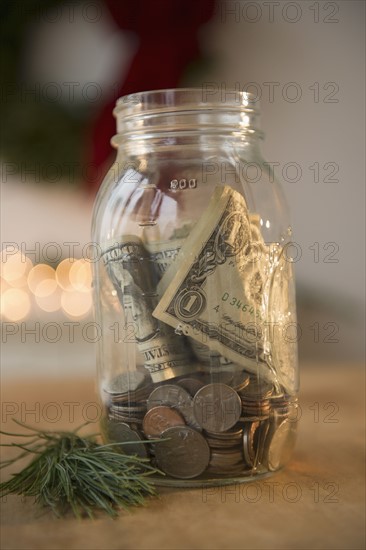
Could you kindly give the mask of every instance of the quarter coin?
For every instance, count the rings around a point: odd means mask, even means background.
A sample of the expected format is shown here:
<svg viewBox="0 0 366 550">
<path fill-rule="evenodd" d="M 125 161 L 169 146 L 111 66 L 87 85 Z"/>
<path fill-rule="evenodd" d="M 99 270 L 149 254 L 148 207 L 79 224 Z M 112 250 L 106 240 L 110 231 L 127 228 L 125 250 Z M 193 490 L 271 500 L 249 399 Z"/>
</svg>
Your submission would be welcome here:
<svg viewBox="0 0 366 550">
<path fill-rule="evenodd" d="M 129 392 L 136 391 L 145 381 L 148 377 L 143 372 L 137 371 L 131 371 L 129 372 L 122 373 L 115 377 L 105 389 L 106 392 L 113 395 L 124 394 Z"/>
<path fill-rule="evenodd" d="M 119 450 L 126 454 L 132 455 L 136 455 L 142 458 L 146 458 L 148 454 L 146 445 L 142 441 L 141 435 L 136 431 L 130 428 L 127 423 L 119 422 L 107 421 L 105 427 L 104 426 L 106 437 L 110 442 L 121 443 Z"/>
<path fill-rule="evenodd" d="M 195 396 L 193 402 L 193 407 L 194 415 L 199 425 L 204 429 L 210 432 L 223 432 L 228 430 L 236 424 L 240 417 L 242 407 L 240 398 L 234 389 L 224 384 L 218 383 L 206 385 L 198 391 Z"/>
<path fill-rule="evenodd" d="M 162 437 L 163 439 L 155 444 L 155 456 L 159 468 L 169 475 L 176 478 L 187 479 L 195 478 L 204 472 L 209 464 L 210 456 L 210 449 L 204 437 L 197 431 L 187 426 L 178 426 L 169 428 L 163 432 Z"/>
</svg>

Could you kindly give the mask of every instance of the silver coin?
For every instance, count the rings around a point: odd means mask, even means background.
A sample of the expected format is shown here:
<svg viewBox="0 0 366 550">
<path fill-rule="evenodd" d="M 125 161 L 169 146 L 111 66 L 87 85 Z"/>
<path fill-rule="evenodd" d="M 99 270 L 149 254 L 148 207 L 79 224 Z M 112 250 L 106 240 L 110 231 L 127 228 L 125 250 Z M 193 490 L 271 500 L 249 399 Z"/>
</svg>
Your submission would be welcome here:
<svg viewBox="0 0 366 550">
<path fill-rule="evenodd" d="M 254 438 L 256 430 L 258 429 L 260 424 L 258 420 L 249 424 L 244 427 L 243 436 L 243 445 L 244 457 L 246 464 L 250 467 L 254 467 L 256 460 L 256 454 Z"/>
<path fill-rule="evenodd" d="M 268 451 L 268 466 L 269 470 L 274 471 L 279 469 L 285 465 L 290 459 L 296 440 L 296 424 L 286 419 L 274 430 L 271 436 Z"/>
<path fill-rule="evenodd" d="M 216 383 L 226 384 L 229 385 L 233 380 L 235 371 L 232 369 L 223 370 L 221 365 L 218 370 L 211 369 L 204 373 L 204 377 L 206 385 Z"/>
<path fill-rule="evenodd" d="M 206 469 L 209 463 L 210 457 L 210 449 L 205 439 L 195 430 L 187 426 L 182 427 L 178 426 L 169 428 L 163 432 L 162 437 L 163 439 L 155 444 L 155 455 L 158 466 L 167 474 L 175 478 L 188 479 L 194 478 L 202 474 Z"/>
<path fill-rule="evenodd" d="M 202 388 L 204 385 L 201 381 L 196 378 L 182 378 L 184 379 L 180 379 L 177 383 L 187 391 L 192 397 L 196 394 L 198 390 Z"/>
<path fill-rule="evenodd" d="M 113 403 L 118 403 L 125 404 L 134 403 L 145 402 L 153 389 L 153 386 L 150 384 L 143 386 L 135 391 L 132 391 L 121 394 L 120 393 L 116 394 L 110 394 L 110 398 Z"/>
<path fill-rule="evenodd" d="M 165 384 L 157 387 L 150 395 L 147 401 L 147 409 L 149 410 L 154 407 L 165 405 L 170 406 L 178 410 L 183 416 L 188 425 L 196 429 L 201 430 L 201 429 L 195 418 L 193 411 L 193 400 L 189 393 L 183 388 L 174 384 Z"/>
<path fill-rule="evenodd" d="M 265 399 L 269 397 L 273 392 L 274 388 L 272 384 L 256 378 L 250 376 L 250 381 L 248 385 L 241 391 L 241 396 L 249 400 Z"/>
<path fill-rule="evenodd" d="M 215 459 L 220 461 L 223 463 L 230 463 L 240 461 L 243 459 L 243 452 L 241 448 L 236 449 L 218 449 L 212 450 L 211 455 L 211 461 Z"/>
<path fill-rule="evenodd" d="M 146 405 L 142 407 L 136 406 L 130 406 L 132 407 L 126 406 L 127 405 L 122 406 L 119 404 L 114 404 L 114 403 L 110 405 L 110 410 L 111 410 L 125 414 L 131 414 L 133 413 L 138 415 L 142 414 L 143 415 L 146 411 L 147 410 Z"/>
<path fill-rule="evenodd" d="M 123 394 L 135 391 L 146 381 L 147 377 L 143 372 L 139 371 L 128 371 L 120 374 L 110 381 L 110 383 L 103 389 L 108 393 L 113 395 L 116 394 Z"/>
<path fill-rule="evenodd" d="M 233 449 L 238 446 L 237 442 L 233 440 L 221 440 L 213 438 L 206 437 L 206 440 L 211 448 L 216 449 L 222 449 L 224 448 Z"/>
<path fill-rule="evenodd" d="M 132 455 L 136 455 L 142 458 L 146 458 L 148 455 L 146 444 L 142 443 L 142 438 L 138 432 L 130 428 L 128 424 L 122 422 L 106 421 L 104 425 L 104 433 L 109 442 L 114 443 L 121 443 L 120 447 L 116 445 L 116 448 L 126 454 Z"/>
<path fill-rule="evenodd" d="M 205 435 L 212 438 L 223 440 L 232 440 L 241 441 L 242 433 L 243 429 L 241 427 L 239 428 L 233 428 L 228 430 L 224 432 L 218 432 L 216 433 L 205 430 Z"/>
<path fill-rule="evenodd" d="M 226 449 L 211 449 L 211 457 L 210 464 L 231 465 L 243 462 L 243 453 L 242 449 L 234 450 L 234 451 Z"/>
<path fill-rule="evenodd" d="M 137 405 L 133 403 L 131 404 L 123 404 L 125 405 L 118 404 L 114 404 L 113 403 L 112 408 L 117 411 L 135 413 L 145 413 L 147 409 L 146 404 L 141 404 Z"/>
<path fill-rule="evenodd" d="M 111 413 L 115 413 L 117 415 L 130 416 L 139 417 L 143 417 L 146 412 L 146 407 L 142 408 L 135 408 L 123 407 L 112 405 L 111 404 L 110 409 L 109 409 Z"/>
<path fill-rule="evenodd" d="M 188 392 L 183 388 L 175 384 L 165 384 L 159 386 L 153 390 L 149 397 L 147 401 L 147 410 L 157 406 L 168 405 L 173 407 L 178 406 L 183 406 L 192 401 L 192 399 Z"/>
<path fill-rule="evenodd" d="M 224 384 L 209 384 L 198 391 L 193 400 L 193 407 L 194 415 L 199 425 L 204 429 L 210 432 L 224 432 L 233 427 L 240 418 L 242 409 L 240 397 L 232 388 Z"/>
<path fill-rule="evenodd" d="M 130 416 L 120 415 L 111 414 L 110 416 L 109 414 L 109 420 L 116 422 L 128 423 L 129 425 L 134 424 L 142 425 L 143 418 L 134 417 Z"/>
</svg>

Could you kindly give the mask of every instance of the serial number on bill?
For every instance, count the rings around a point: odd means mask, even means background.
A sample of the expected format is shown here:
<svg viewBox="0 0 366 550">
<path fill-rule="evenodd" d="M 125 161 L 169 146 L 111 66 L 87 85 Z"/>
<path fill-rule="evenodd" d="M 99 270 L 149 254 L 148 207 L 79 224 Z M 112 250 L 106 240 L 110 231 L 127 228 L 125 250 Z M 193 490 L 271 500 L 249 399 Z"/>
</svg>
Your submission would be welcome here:
<svg viewBox="0 0 366 550">
<path fill-rule="evenodd" d="M 234 296 L 232 296 L 227 292 L 225 292 L 222 296 L 221 300 L 224 302 L 228 302 L 228 304 L 246 313 L 248 313 L 257 317 L 260 317 L 260 311 L 252 305 L 241 301 Z"/>
</svg>

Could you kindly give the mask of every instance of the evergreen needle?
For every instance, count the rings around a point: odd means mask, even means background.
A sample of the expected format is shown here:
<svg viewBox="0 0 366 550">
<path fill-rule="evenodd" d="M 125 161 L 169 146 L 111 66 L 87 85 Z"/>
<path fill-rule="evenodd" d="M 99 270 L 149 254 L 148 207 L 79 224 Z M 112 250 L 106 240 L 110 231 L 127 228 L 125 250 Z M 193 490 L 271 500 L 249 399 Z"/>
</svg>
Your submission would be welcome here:
<svg viewBox="0 0 366 550">
<path fill-rule="evenodd" d="M 21 434 L 0 431 L 0 434 L 16 437 L 33 438 L 26 443 L 0 444 L 4 446 L 17 448 L 24 451 L 14 458 L 1 462 L 1 467 L 7 467 L 27 455 L 34 454 L 33 458 L 28 465 L 9 480 L 0 484 L 0 497 L 15 494 L 35 497 L 36 502 L 41 505 L 50 507 L 57 516 L 61 516 L 70 509 L 76 517 L 93 516 L 93 510 L 102 510 L 112 517 L 118 516 L 118 508 L 128 509 L 130 505 L 143 505 L 146 497 L 156 494 L 155 488 L 148 476 L 161 472 L 151 466 L 149 460 L 119 452 L 123 443 L 115 444 L 98 445 L 93 436 L 79 437 L 78 432 L 85 424 L 71 432 L 51 432 L 34 429 L 18 421 L 13 420 L 31 433 Z"/>
</svg>

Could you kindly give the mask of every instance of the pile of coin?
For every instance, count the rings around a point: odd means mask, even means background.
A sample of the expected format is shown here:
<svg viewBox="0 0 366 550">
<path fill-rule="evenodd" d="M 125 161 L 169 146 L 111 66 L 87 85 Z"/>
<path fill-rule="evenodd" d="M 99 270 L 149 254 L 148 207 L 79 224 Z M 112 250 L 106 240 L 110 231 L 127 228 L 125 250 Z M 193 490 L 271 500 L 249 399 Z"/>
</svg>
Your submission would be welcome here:
<svg viewBox="0 0 366 550">
<path fill-rule="evenodd" d="M 282 416 L 285 418 L 289 416 L 290 412 L 290 405 L 291 401 L 290 396 L 283 393 L 278 395 L 271 395 L 270 402 L 272 414 L 278 416 Z"/>
<path fill-rule="evenodd" d="M 184 419 L 185 423 L 195 429 L 200 430 L 200 425 L 198 424 L 194 415 L 193 406 L 193 400 L 190 394 L 182 387 L 176 384 L 169 384 L 159 385 L 152 391 L 147 400 L 147 407 L 149 411 L 155 409 L 160 405 L 164 405 L 178 411 Z"/>
<path fill-rule="evenodd" d="M 152 389 L 152 385 L 148 373 L 145 371 L 134 371 L 122 374 L 113 379 L 108 388 L 108 394 L 110 403 L 109 408 L 109 419 L 122 422 L 127 422 L 134 425 L 141 425 L 146 412 L 146 400 Z"/>
<path fill-rule="evenodd" d="M 245 388 L 240 391 L 240 395 L 242 404 L 242 416 L 243 420 L 263 420 L 268 418 L 270 414 L 270 401 L 269 399 L 273 391 L 273 386 L 262 381 L 251 375 L 249 384 Z"/>
<path fill-rule="evenodd" d="M 121 448 L 124 452 L 144 457 L 149 456 L 154 464 L 165 473 L 174 478 L 189 479 L 201 476 L 240 476 L 255 472 L 260 465 L 270 470 L 277 469 L 283 464 L 283 447 L 289 447 L 287 440 L 293 440 L 293 430 L 288 418 L 291 398 L 271 385 L 242 370 L 229 370 L 210 374 L 205 371 L 175 378 L 165 382 L 153 383 L 147 372 L 139 371 L 119 375 L 104 389 L 107 399 L 107 424 L 104 431 L 107 440 L 121 443 Z"/>
<path fill-rule="evenodd" d="M 211 450 L 211 456 L 207 472 L 216 475 L 224 474 L 236 475 L 241 473 L 244 469 L 243 440 L 243 428 L 239 427 L 220 433 L 205 432 L 207 442 Z"/>
</svg>

